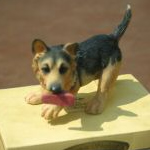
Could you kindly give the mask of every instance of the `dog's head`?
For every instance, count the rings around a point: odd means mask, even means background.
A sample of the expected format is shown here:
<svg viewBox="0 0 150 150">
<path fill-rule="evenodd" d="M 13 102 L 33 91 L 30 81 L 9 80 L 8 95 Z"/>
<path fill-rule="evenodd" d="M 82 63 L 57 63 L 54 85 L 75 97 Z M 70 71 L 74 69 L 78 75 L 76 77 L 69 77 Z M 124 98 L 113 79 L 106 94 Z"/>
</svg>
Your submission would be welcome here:
<svg viewBox="0 0 150 150">
<path fill-rule="evenodd" d="M 75 78 L 76 64 L 75 57 L 77 49 L 78 44 L 77 43 L 69 44 L 71 43 L 64 45 L 60 45 L 48 47 L 42 40 L 37 39 L 33 41 L 32 46 L 32 51 L 34 55 L 33 62 L 32 66 L 35 73 L 43 88 L 47 90 L 48 91 L 55 93 L 59 93 L 63 91 L 69 91 L 73 85 L 74 83 Z"/>
</svg>

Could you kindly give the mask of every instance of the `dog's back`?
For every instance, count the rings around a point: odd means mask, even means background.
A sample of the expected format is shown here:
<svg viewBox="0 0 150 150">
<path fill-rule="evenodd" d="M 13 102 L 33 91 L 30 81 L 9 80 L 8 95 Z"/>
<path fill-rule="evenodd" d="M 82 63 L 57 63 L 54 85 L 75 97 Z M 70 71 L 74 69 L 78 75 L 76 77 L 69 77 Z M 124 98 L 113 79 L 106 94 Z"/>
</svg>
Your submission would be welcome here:
<svg viewBox="0 0 150 150">
<path fill-rule="evenodd" d="M 103 34 L 94 36 L 80 43 L 79 44 L 77 56 L 77 61 L 79 68 L 83 69 L 89 74 L 94 74 L 98 71 L 103 70 L 108 65 L 110 61 L 112 65 L 117 62 L 120 62 L 122 57 L 121 54 L 120 47 L 119 49 L 118 43 L 120 39 L 124 33 L 130 21 L 131 17 L 131 10 L 129 4 L 127 7 L 127 10 L 122 21 L 114 31 L 113 33 L 109 35 L 105 35 Z"/>
<path fill-rule="evenodd" d="M 77 54 L 78 67 L 79 66 L 83 69 L 89 74 L 95 74 L 96 72 L 101 70 L 105 68 L 108 64 L 111 58 L 111 60 L 112 64 L 116 62 L 121 60 L 121 54 L 120 50 L 118 46 L 118 43 L 115 38 L 111 35 L 97 35 L 85 41 L 80 43 L 79 46 L 79 50 Z"/>
</svg>

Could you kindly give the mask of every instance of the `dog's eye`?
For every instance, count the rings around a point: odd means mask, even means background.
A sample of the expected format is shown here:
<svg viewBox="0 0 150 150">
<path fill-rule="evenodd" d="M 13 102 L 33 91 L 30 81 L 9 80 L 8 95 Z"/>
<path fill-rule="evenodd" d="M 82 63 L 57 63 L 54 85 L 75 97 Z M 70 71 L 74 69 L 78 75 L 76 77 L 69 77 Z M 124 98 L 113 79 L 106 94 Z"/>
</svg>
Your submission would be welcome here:
<svg viewBox="0 0 150 150">
<path fill-rule="evenodd" d="M 49 66 L 45 66 L 41 68 L 42 72 L 45 74 L 49 73 L 50 71 L 50 70 Z"/>
<path fill-rule="evenodd" d="M 59 69 L 60 74 L 65 74 L 67 72 L 68 68 L 68 67 L 62 65 Z"/>
</svg>

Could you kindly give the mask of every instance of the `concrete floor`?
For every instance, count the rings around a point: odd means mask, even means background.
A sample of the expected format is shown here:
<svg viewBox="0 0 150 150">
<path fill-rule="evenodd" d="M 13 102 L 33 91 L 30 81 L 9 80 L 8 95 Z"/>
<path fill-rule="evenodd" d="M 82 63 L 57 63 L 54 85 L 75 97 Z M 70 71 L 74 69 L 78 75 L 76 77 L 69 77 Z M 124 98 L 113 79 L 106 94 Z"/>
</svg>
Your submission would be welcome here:
<svg viewBox="0 0 150 150">
<path fill-rule="evenodd" d="M 122 50 L 124 60 L 122 69 L 121 70 L 121 74 L 133 74 L 150 92 L 150 51 L 149 47 L 150 39 L 150 20 L 149 16 L 150 12 L 150 0 L 85 0 L 37 0 L 6 0 L 0 2 L 0 76 L 0 88 L 8 88 L 36 84 L 38 83 L 35 78 L 31 69 L 32 54 L 31 53 L 31 41 L 36 38 L 41 38 L 47 43 L 52 45 L 70 42 L 81 41 L 93 35 L 103 33 L 111 33 L 121 20 L 124 14 L 127 4 L 130 3 L 133 11 L 133 17 L 130 25 L 120 42 L 120 46 Z"/>
</svg>

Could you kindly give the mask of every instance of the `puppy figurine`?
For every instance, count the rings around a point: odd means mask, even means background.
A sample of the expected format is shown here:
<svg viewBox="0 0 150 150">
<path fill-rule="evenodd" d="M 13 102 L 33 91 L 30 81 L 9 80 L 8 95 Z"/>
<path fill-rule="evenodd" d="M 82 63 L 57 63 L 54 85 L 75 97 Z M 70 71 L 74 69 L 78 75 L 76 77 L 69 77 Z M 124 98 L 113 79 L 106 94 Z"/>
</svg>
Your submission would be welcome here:
<svg viewBox="0 0 150 150">
<path fill-rule="evenodd" d="M 122 21 L 115 30 L 111 34 L 107 35 L 103 34 L 94 36 L 82 42 L 78 43 L 70 43 L 53 46 L 48 46 L 41 40 L 35 39 L 32 44 L 32 51 L 34 55 L 33 62 L 33 69 L 40 83 L 42 90 L 38 93 L 33 93 L 27 96 L 26 99 L 27 103 L 32 104 L 38 104 L 42 103 L 42 96 L 47 93 L 59 94 L 65 91 L 74 95 L 78 92 L 79 88 L 87 84 L 93 80 L 98 79 L 99 81 L 97 91 L 95 96 L 90 100 L 85 109 L 86 112 L 90 114 L 98 114 L 102 112 L 105 106 L 109 92 L 114 84 L 118 75 L 122 61 L 122 57 L 120 49 L 118 45 L 120 39 L 123 35 L 130 21 L 131 17 L 131 10 L 130 5 L 127 5 L 127 9 Z M 45 104 L 45 106 L 42 111 L 42 116 L 46 119 L 52 118 L 56 118 L 63 107 L 58 105 Z"/>
</svg>

